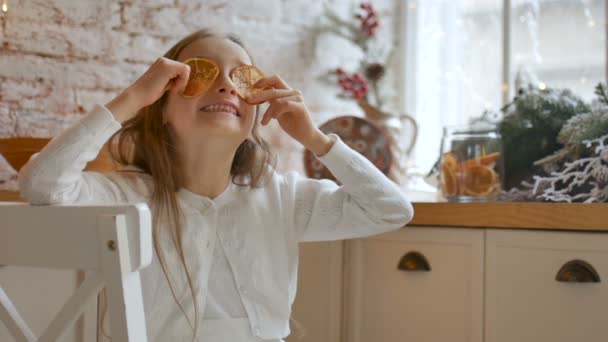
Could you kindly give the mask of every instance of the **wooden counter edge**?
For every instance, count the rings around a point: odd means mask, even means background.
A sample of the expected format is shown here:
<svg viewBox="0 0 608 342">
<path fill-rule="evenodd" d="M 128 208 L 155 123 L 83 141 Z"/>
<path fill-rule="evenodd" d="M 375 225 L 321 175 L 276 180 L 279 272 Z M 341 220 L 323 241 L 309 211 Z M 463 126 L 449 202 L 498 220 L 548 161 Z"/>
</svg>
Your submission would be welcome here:
<svg viewBox="0 0 608 342">
<path fill-rule="evenodd" d="M 25 202 L 26 200 L 21 197 L 19 193 L 20 192 L 14 191 L 4 190 L 0 190 L 0 202 Z"/>
<path fill-rule="evenodd" d="M 414 217 L 409 226 L 436 226 L 498 228 L 549 229 L 568 230 L 581 230 L 608 231 L 608 204 L 600 203 L 586 204 L 519 202 L 491 202 L 487 203 L 414 203 Z"/>
</svg>

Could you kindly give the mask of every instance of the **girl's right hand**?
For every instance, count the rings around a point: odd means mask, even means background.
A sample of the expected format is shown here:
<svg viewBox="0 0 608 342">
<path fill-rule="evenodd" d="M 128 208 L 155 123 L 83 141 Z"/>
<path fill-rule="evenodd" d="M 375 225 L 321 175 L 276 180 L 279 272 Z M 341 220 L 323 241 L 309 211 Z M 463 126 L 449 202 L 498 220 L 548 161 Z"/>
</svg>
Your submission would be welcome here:
<svg viewBox="0 0 608 342">
<path fill-rule="evenodd" d="M 139 104 L 143 107 L 150 105 L 156 101 L 168 90 L 174 90 L 180 92 L 185 89 L 190 73 L 190 67 L 186 64 L 163 57 L 160 57 L 153 63 L 151 67 L 130 86 L 127 90 L 132 92 L 133 96 L 139 100 Z"/>
<path fill-rule="evenodd" d="M 114 114 L 118 121 L 123 122 L 134 116 L 140 109 L 153 103 L 163 96 L 166 91 L 182 92 L 185 88 L 190 74 L 190 67 L 186 64 L 163 57 L 159 57 L 151 66 L 151 67 L 123 92 L 105 106 Z"/>
</svg>

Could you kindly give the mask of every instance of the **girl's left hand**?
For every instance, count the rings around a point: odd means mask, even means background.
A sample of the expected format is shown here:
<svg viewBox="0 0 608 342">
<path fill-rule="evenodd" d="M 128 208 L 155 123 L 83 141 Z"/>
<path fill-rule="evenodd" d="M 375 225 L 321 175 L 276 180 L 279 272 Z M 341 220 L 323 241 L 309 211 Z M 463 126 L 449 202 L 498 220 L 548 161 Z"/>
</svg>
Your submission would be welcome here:
<svg viewBox="0 0 608 342">
<path fill-rule="evenodd" d="M 328 151 L 331 146 L 333 141 L 317 128 L 314 124 L 304 101 L 302 93 L 298 90 L 291 89 L 280 77 L 276 76 L 263 78 L 254 85 L 257 88 L 267 88 L 251 95 L 247 96 L 246 101 L 253 104 L 260 104 L 268 101 L 270 105 L 262 117 L 261 122 L 262 125 L 267 125 L 273 118 L 277 120 L 281 128 L 293 138 L 317 155 L 321 155 Z"/>
</svg>

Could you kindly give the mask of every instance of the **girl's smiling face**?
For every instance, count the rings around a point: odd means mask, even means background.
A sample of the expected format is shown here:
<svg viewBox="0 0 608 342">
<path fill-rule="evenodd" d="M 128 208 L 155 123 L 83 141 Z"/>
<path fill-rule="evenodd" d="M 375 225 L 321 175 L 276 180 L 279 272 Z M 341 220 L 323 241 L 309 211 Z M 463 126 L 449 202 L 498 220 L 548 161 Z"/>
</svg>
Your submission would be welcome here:
<svg viewBox="0 0 608 342">
<path fill-rule="evenodd" d="M 229 39 L 218 37 L 207 37 L 193 42 L 184 48 L 179 55 L 177 60 L 183 62 L 188 59 L 198 57 L 210 59 L 216 63 L 219 68 L 219 74 L 206 92 L 188 99 L 175 92 L 169 93 L 165 109 L 166 120 L 171 124 L 179 139 L 193 142 L 200 141 L 200 137 L 213 136 L 226 138 L 238 145 L 250 135 L 255 122 L 255 106 L 248 104 L 238 96 L 235 86 L 230 78 L 230 71 L 239 66 L 252 64 L 248 53 L 240 46 Z"/>
</svg>

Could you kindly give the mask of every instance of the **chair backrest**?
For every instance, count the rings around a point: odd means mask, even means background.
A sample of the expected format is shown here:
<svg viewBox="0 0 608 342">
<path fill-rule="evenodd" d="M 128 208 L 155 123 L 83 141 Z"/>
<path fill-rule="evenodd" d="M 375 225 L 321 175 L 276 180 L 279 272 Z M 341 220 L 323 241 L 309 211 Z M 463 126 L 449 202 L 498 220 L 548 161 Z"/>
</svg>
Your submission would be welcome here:
<svg viewBox="0 0 608 342">
<path fill-rule="evenodd" d="M 151 213 L 146 204 L 112 205 L 78 205 L 32 206 L 26 203 L 0 202 L 0 265 L 25 266 L 65 269 L 74 269 L 87 271 L 88 276 L 53 319 L 39 338 L 34 335 L 0 285 L 0 319 L 18 341 L 54 341 L 61 337 L 83 312 L 87 303 L 96 297 L 100 290 L 105 287 L 107 292 L 112 341 L 147 341 L 145 321 L 139 271 L 151 263 L 152 255 Z"/>
</svg>

